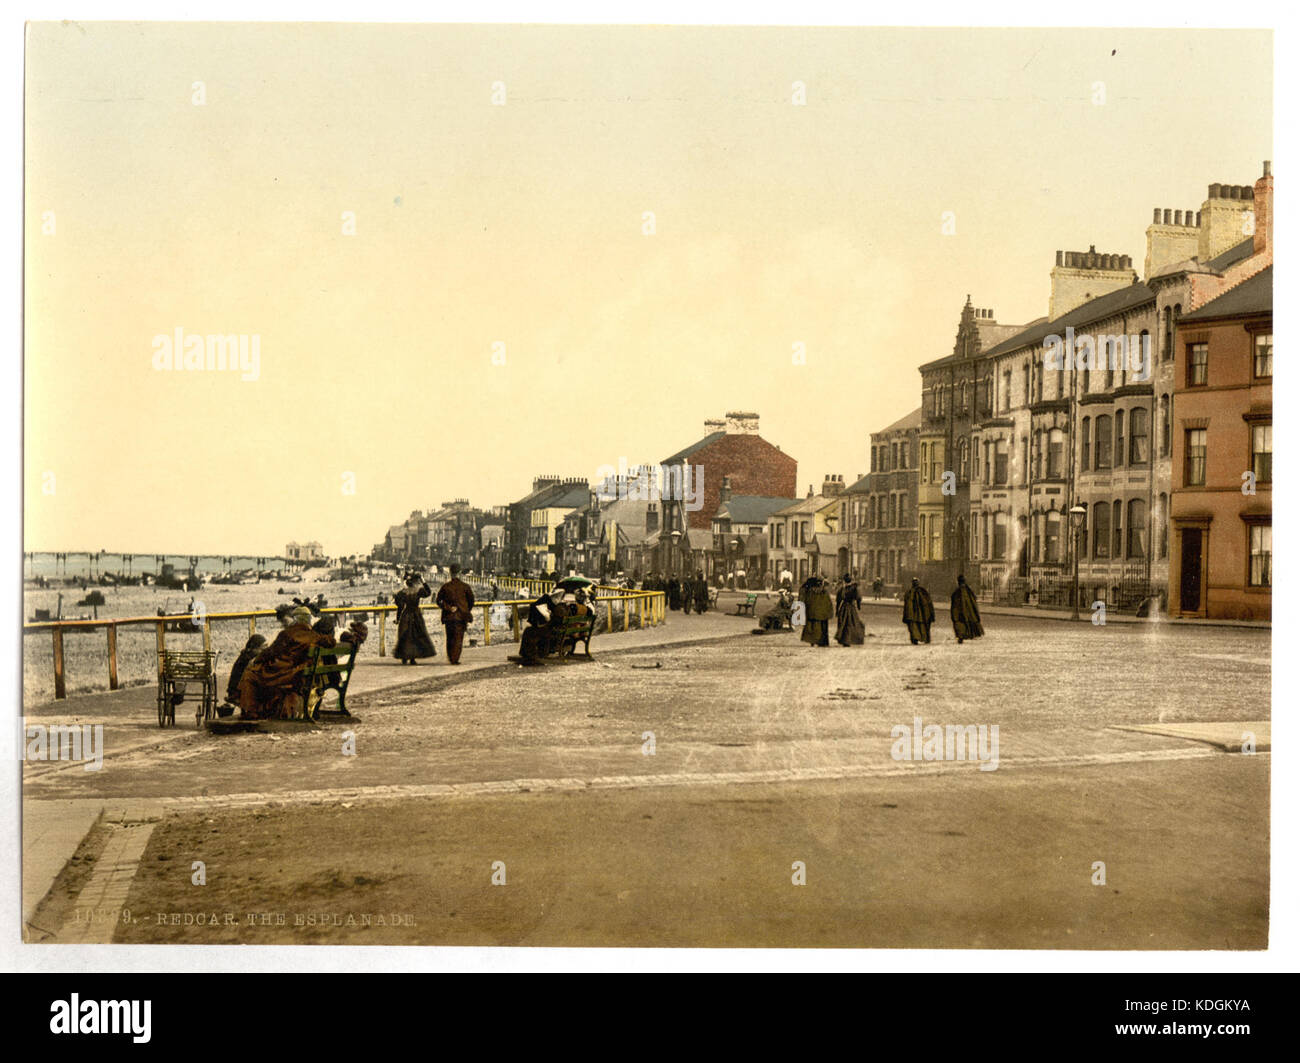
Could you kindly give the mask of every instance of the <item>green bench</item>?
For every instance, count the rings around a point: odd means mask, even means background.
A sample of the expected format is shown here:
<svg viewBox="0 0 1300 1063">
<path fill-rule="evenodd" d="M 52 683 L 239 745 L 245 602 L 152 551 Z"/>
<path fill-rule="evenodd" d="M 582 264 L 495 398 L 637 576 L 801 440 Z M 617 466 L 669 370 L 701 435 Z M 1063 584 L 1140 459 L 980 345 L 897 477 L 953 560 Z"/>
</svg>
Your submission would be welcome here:
<svg viewBox="0 0 1300 1063">
<path fill-rule="evenodd" d="M 585 615 L 565 617 L 561 625 L 556 652 L 561 658 L 573 657 L 578 642 L 584 643 L 584 656 L 591 659 L 590 642 L 597 619 L 595 612 L 591 612 Z"/>
<path fill-rule="evenodd" d="M 735 615 L 739 616 L 746 615 L 753 617 L 758 595 L 754 593 L 748 593 L 744 601 L 737 603 L 736 611 Z"/>
<path fill-rule="evenodd" d="M 335 690 L 338 695 L 336 708 L 327 712 L 336 715 L 351 716 L 346 707 L 346 694 L 359 646 L 355 643 L 343 642 L 331 647 L 313 647 L 302 672 L 302 690 L 307 717 L 317 719 L 321 713 L 325 695 L 330 690 Z M 339 677 L 337 686 L 330 681 L 330 677 L 335 675 Z"/>
</svg>

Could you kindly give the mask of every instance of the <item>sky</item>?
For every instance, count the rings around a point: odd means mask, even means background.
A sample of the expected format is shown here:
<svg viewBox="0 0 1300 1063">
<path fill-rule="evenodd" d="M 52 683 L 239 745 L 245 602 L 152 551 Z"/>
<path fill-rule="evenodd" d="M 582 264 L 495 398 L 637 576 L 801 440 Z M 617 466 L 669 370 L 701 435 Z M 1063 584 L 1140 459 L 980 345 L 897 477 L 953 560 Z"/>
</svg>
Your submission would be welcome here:
<svg viewBox="0 0 1300 1063">
<path fill-rule="evenodd" d="M 279 554 L 288 541 L 318 540 L 332 556 L 367 551 L 408 514 L 461 496 L 484 508 L 521 498 L 537 475 L 595 477 L 600 466 L 658 461 L 704 435 L 703 422 L 732 410 L 756 410 L 762 436 L 799 460 L 799 491 L 833 473 L 849 482 L 868 469 L 869 436 L 919 406 L 919 364 L 950 354 L 965 297 L 1011 324 L 1045 315 L 1056 249 L 1130 254 L 1140 272 L 1152 207 L 1199 209 L 1209 183 L 1252 184 L 1272 154 L 1272 36 L 1268 31 L 850 29 L 226 24 L 31 23 L 27 43 L 24 289 L 24 549 Z M 239 335 L 258 350 L 256 371 L 157 368 L 177 328 L 182 336 Z"/>
</svg>

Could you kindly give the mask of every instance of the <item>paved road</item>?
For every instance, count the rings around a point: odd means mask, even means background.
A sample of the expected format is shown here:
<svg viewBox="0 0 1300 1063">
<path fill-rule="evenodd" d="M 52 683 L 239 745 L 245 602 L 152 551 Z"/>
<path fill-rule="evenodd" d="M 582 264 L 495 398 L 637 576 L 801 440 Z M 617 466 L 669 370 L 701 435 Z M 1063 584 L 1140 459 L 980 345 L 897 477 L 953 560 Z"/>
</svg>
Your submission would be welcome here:
<svg viewBox="0 0 1300 1063">
<path fill-rule="evenodd" d="M 1260 947 L 1266 934 L 1268 757 L 1229 755 L 1204 742 L 1119 728 L 1132 725 L 1214 723 L 1216 734 L 1259 727 L 1269 715 L 1269 633 L 1234 629 L 1068 625 L 1000 617 L 982 642 L 959 646 L 939 627 L 933 645 L 912 647 L 896 618 L 869 610 L 866 647 L 813 649 L 787 634 L 597 656 L 597 662 L 538 670 L 501 670 L 448 686 L 431 679 L 359 698 L 350 756 L 338 728 L 214 738 L 187 733 L 166 746 L 110 755 L 102 772 L 28 771 L 28 798 L 95 797 L 109 802 L 160 801 L 172 810 L 154 832 L 134 888 L 136 908 L 185 911 L 193 900 L 187 878 L 156 878 L 162 866 L 188 867 L 202 830 L 244 839 L 248 851 L 225 852 L 255 895 L 210 881 L 204 903 L 246 906 L 259 897 L 285 911 L 309 901 L 354 907 L 366 898 L 376 869 L 395 866 L 390 907 L 412 888 L 440 896 L 453 866 L 481 867 L 478 842 L 500 827 L 537 841 L 524 863 L 575 905 L 620 868 L 664 869 L 666 896 L 693 880 L 691 869 L 744 824 L 768 869 L 834 833 L 866 831 L 879 847 L 868 865 L 820 848 L 818 860 L 840 884 L 833 895 L 804 888 L 824 906 L 782 932 L 775 894 L 744 895 L 752 914 L 736 943 L 854 943 L 839 927 L 848 902 L 875 880 L 903 922 L 871 941 L 924 943 L 928 916 L 918 909 L 909 923 L 902 897 L 924 878 L 936 903 L 958 904 L 972 921 L 968 944 L 1057 942 L 1070 924 L 1074 901 L 1053 888 L 1041 938 L 989 908 L 1008 888 L 999 864 L 1030 892 L 1051 859 L 1090 868 L 1110 850 L 1131 865 L 1141 860 L 1142 903 L 1120 921 L 1095 925 L 1078 939 L 1093 946 Z M 997 771 L 968 762 L 900 763 L 893 728 L 932 724 L 998 728 Z M 475 931 L 491 939 L 574 944 L 626 941 L 627 927 L 607 914 L 544 919 L 526 933 L 506 916 Z M 731 903 L 681 909 L 679 933 L 647 933 L 651 941 L 722 943 Z M 434 905 L 401 940 L 460 941 Z M 431 821 L 445 842 L 436 861 L 409 850 L 405 841 Z M 1187 882 L 1209 890 L 1229 915 L 1214 921 L 1189 900 Z M 117 933 L 171 940 L 186 929 L 129 927 Z M 1217 832 L 1231 836 L 1207 871 L 1202 846 Z M 664 831 L 595 829 L 601 823 L 672 823 Z M 668 633 L 724 619 L 671 617 Z M 370 816 L 374 843 L 360 846 L 352 828 Z M 746 818 L 735 807 L 759 800 L 764 814 Z M 920 817 L 878 816 L 891 803 Z M 929 943 L 958 944 L 951 926 Z M 590 845 L 581 859 L 565 838 Z"/>
</svg>

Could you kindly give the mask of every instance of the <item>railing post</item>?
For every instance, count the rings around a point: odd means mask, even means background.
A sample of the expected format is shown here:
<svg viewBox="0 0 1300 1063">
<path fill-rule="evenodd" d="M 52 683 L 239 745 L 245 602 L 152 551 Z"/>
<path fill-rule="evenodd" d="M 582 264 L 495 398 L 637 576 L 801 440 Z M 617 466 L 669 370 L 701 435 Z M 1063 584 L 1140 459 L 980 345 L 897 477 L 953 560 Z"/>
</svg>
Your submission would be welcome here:
<svg viewBox="0 0 1300 1063">
<path fill-rule="evenodd" d="M 61 627 L 55 626 L 53 630 L 53 646 L 55 693 L 55 699 L 66 699 L 63 644 L 63 635 Z"/>
<path fill-rule="evenodd" d="M 205 615 L 204 619 L 203 634 L 203 643 L 205 652 L 211 652 L 211 620 Z"/>
<path fill-rule="evenodd" d="M 386 620 L 387 612 L 385 610 L 380 612 L 379 637 L 379 644 L 378 648 L 380 657 L 386 656 L 385 647 L 385 640 Z"/>
<path fill-rule="evenodd" d="M 109 678 L 110 690 L 118 690 L 117 651 L 117 629 L 116 624 L 108 624 L 107 629 L 107 635 L 109 662 Z"/>
<path fill-rule="evenodd" d="M 160 620 L 156 622 L 156 638 L 158 677 L 160 681 L 163 674 L 163 656 L 165 648 L 165 621 Z"/>
<path fill-rule="evenodd" d="M 627 598 L 622 598 L 623 624 L 623 631 L 627 632 L 629 628 L 629 624 L 630 600 Z"/>
<path fill-rule="evenodd" d="M 521 638 L 519 606 L 516 604 L 512 606 L 512 634 L 514 642 L 519 642 Z"/>
<path fill-rule="evenodd" d="M 613 598 L 606 599 L 607 609 L 607 633 L 613 633 L 614 629 L 614 625 Z"/>
<path fill-rule="evenodd" d="M 249 622 L 249 634 L 250 638 L 256 634 L 256 620 L 255 616 L 251 616 L 248 618 Z"/>
<path fill-rule="evenodd" d="M 486 604 L 483 605 L 484 627 L 484 646 L 490 646 L 491 640 L 490 607 Z"/>
</svg>

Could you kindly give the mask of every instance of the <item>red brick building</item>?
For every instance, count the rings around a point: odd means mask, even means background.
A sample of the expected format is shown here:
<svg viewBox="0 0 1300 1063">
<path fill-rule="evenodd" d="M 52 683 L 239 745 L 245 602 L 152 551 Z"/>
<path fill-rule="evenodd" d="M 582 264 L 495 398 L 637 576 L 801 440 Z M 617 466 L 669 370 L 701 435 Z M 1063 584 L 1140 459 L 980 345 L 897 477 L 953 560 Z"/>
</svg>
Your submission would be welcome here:
<svg viewBox="0 0 1300 1063">
<path fill-rule="evenodd" d="M 706 436 L 662 461 L 665 470 L 680 469 L 693 497 L 689 500 L 678 497 L 662 499 L 664 522 L 660 537 L 659 572 L 668 573 L 706 567 L 705 557 L 713 548 L 712 522 L 726 496 L 723 484 L 731 497 L 740 495 L 794 497 L 796 488 L 798 461 L 759 436 L 757 413 L 729 412 L 724 420 L 705 421 Z"/>
<path fill-rule="evenodd" d="M 1271 619 L 1272 445 L 1272 269 L 1271 265 L 1181 318 L 1177 333 L 1174 406 L 1176 424 L 1171 511 L 1172 534 L 1169 597 L 1172 616 L 1242 619 Z"/>
</svg>

